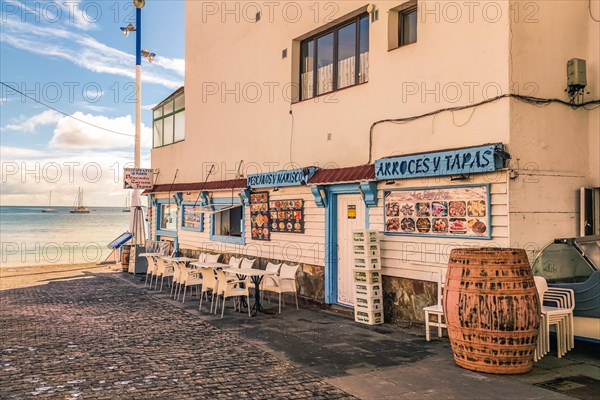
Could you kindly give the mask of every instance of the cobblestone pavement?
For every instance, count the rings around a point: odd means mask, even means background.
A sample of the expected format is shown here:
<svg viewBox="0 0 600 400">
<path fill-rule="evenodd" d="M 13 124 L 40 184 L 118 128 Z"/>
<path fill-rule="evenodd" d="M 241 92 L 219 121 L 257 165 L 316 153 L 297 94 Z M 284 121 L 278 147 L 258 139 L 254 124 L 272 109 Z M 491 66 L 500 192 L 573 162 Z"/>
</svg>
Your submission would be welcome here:
<svg viewBox="0 0 600 400">
<path fill-rule="evenodd" d="M 49 398 L 115 399 L 120 398 L 204 399 L 223 398 L 298 398 L 325 399 L 352 398 L 349 395 L 249 344 L 230 332 L 224 331 L 183 310 L 158 300 L 111 274 L 96 274 L 88 272 L 73 280 L 56 280 L 40 286 L 0 291 L 0 399 Z"/>
</svg>

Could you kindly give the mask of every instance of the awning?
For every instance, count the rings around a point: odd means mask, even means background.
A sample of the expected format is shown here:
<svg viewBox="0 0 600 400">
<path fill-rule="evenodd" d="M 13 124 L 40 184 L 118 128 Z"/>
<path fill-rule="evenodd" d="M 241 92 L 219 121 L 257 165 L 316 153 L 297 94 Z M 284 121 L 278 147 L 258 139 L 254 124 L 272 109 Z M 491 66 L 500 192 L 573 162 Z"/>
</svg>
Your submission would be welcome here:
<svg viewBox="0 0 600 400">
<path fill-rule="evenodd" d="M 371 181 L 375 180 L 375 169 L 373 164 L 366 165 L 342 168 L 324 169 L 319 169 L 308 182 L 309 185 L 325 184 L 338 183 L 345 183 L 365 181 Z"/>
<path fill-rule="evenodd" d="M 162 184 L 154 185 L 153 189 L 144 191 L 143 194 L 164 193 L 188 192 L 211 191 L 238 189 L 244 189 L 247 187 L 247 183 L 246 179 L 236 179 L 232 180 L 215 181 L 205 182 L 182 183 L 168 184 Z"/>
<path fill-rule="evenodd" d="M 198 206 L 201 210 L 201 212 L 210 214 L 214 214 L 226 211 L 237 207 L 241 207 L 243 205 L 239 204 L 214 204 L 210 205 Z"/>
</svg>

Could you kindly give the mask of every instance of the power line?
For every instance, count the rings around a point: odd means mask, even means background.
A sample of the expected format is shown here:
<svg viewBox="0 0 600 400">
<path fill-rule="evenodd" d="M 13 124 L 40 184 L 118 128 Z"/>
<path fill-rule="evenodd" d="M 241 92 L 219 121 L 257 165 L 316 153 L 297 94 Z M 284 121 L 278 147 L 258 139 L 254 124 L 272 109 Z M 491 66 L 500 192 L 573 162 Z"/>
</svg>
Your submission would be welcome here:
<svg viewBox="0 0 600 400">
<path fill-rule="evenodd" d="M 404 124 L 412 121 L 450 111 L 451 112 L 474 108 L 483 105 L 497 101 L 504 98 L 513 98 L 526 103 L 541 106 L 545 106 L 552 103 L 556 103 L 568 106 L 574 109 L 583 108 L 589 111 L 598 107 L 587 108 L 588 105 L 600 105 L 600 100 L 593 100 L 577 104 L 554 98 L 541 98 L 516 94 L 504 94 L 499 96 L 481 101 L 477 103 L 435 110 L 430 112 L 410 117 L 389 119 L 385 119 L 373 122 L 370 128 L 369 137 L 369 159 L 367 164 L 371 164 L 372 160 L 372 154 L 374 130 L 375 126 L 385 123 Z"/>
<path fill-rule="evenodd" d="M 64 116 L 93 127 L 102 130 L 119 135 L 132 137 L 136 136 L 133 134 L 129 134 L 116 131 L 99 126 L 78 118 L 64 112 L 60 110 L 38 100 L 14 88 L 3 82 L 0 83 L 4 86 L 23 96 L 36 102 L 37 103 L 42 105 Z"/>
</svg>

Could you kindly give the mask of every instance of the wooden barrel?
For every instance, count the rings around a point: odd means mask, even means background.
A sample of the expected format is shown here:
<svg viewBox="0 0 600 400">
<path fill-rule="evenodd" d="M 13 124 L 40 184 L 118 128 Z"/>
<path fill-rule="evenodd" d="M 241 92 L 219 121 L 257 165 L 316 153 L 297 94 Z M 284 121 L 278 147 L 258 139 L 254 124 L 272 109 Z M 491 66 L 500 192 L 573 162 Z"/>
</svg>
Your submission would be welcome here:
<svg viewBox="0 0 600 400">
<path fill-rule="evenodd" d="M 129 264 L 131 251 L 131 245 L 123 245 L 121 256 L 121 268 L 123 272 L 127 272 L 129 268 Z"/>
<path fill-rule="evenodd" d="M 455 361 L 460 366 L 467 369 L 481 372 L 499 374 L 516 374 L 525 373 L 531 370 L 540 321 L 540 305 L 531 269 L 525 251 L 516 249 L 476 248 L 474 249 L 456 249 L 451 252 L 445 284 L 443 300 L 444 314 Z"/>
</svg>

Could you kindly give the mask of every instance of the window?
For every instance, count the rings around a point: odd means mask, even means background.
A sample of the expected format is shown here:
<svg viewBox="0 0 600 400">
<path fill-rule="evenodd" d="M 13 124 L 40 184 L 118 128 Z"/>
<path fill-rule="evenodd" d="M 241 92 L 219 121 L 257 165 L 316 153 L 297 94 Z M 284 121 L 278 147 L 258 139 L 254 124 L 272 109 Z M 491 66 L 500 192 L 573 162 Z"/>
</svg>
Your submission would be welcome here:
<svg viewBox="0 0 600 400">
<path fill-rule="evenodd" d="M 214 213 L 213 235 L 220 236 L 242 237 L 242 229 L 243 207 L 240 206 L 220 212 Z"/>
<path fill-rule="evenodd" d="M 203 207 L 193 204 L 183 204 L 181 214 L 181 228 L 185 230 L 204 232 L 204 221 Z"/>
<path fill-rule="evenodd" d="M 408 9 L 399 12 L 398 20 L 399 22 L 399 37 L 398 42 L 400 46 L 408 45 L 417 41 L 417 9 L 416 5 Z"/>
<path fill-rule="evenodd" d="M 369 24 L 368 14 L 363 14 L 339 26 L 304 40 L 300 44 L 300 99 L 304 100 L 333 91 L 368 81 Z"/>
<path fill-rule="evenodd" d="M 158 217 L 160 224 L 159 223 L 160 230 L 173 231 L 177 231 L 177 205 L 173 203 L 171 204 L 166 203 L 162 204 L 159 204 L 159 210 Z"/>
<path fill-rule="evenodd" d="M 417 0 L 411 0 L 389 10 L 388 15 L 388 50 L 392 50 L 417 42 L 418 16 L 418 5 Z"/>
<path fill-rule="evenodd" d="M 185 140 L 185 94 L 180 94 L 177 96 L 165 101 L 155 108 L 153 114 L 153 148 L 159 147 L 179 142 Z"/>
</svg>

